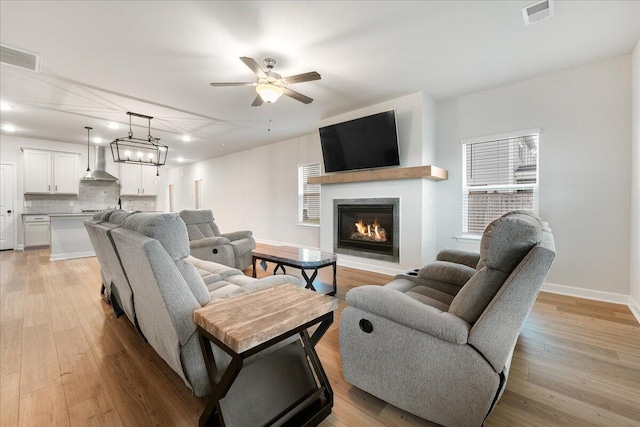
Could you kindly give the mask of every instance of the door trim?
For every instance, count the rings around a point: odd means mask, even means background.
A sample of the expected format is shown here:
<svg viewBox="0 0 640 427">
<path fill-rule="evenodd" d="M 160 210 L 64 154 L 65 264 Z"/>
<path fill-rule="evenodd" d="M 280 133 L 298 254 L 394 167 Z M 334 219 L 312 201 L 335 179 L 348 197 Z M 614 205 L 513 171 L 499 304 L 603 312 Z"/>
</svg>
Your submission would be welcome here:
<svg viewBox="0 0 640 427">
<path fill-rule="evenodd" d="M 13 250 L 18 250 L 18 231 L 17 229 L 18 221 L 16 218 L 20 217 L 23 211 L 22 207 L 22 203 L 18 200 L 18 192 L 17 169 L 18 169 L 17 162 L 4 161 L 0 163 L 0 164 L 12 166 L 13 174 L 13 182 L 14 190 L 13 194 L 14 200 L 14 205 L 13 236 Z"/>
</svg>

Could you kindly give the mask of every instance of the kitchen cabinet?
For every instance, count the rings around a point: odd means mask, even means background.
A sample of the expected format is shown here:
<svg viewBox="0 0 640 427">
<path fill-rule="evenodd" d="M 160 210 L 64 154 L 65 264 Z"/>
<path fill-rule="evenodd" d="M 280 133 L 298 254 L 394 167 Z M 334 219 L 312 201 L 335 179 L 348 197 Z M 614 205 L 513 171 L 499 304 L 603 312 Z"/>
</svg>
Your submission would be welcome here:
<svg viewBox="0 0 640 427">
<path fill-rule="evenodd" d="M 24 194 L 65 194 L 74 195 L 79 193 L 79 159 L 80 155 L 75 153 L 58 152 L 23 148 L 24 160 Z"/>
<path fill-rule="evenodd" d="M 121 188 L 120 195 L 127 196 L 157 196 L 158 192 L 158 186 L 155 181 L 156 175 L 156 168 L 149 166 L 124 163 L 120 164 L 119 177 Z"/>
<path fill-rule="evenodd" d="M 23 215 L 24 247 L 25 249 L 46 247 L 50 245 L 50 218 L 46 215 Z"/>
</svg>

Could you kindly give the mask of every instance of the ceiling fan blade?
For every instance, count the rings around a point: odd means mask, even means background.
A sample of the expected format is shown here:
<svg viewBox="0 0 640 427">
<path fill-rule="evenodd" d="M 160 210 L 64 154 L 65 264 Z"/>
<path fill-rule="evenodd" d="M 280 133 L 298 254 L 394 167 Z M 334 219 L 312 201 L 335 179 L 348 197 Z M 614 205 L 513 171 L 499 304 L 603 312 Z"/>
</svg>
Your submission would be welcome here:
<svg viewBox="0 0 640 427">
<path fill-rule="evenodd" d="M 267 77 L 265 73 L 261 68 L 257 62 L 252 58 L 246 57 L 240 57 L 241 60 L 260 78 L 264 78 L 266 79 Z"/>
<path fill-rule="evenodd" d="M 302 94 L 292 90 L 288 88 L 283 88 L 284 94 L 297 100 L 305 104 L 310 104 L 313 100 L 313 99 Z"/>
<path fill-rule="evenodd" d="M 251 105 L 251 106 L 255 107 L 260 106 L 263 104 L 263 101 L 260 95 L 258 94 Z"/>
<path fill-rule="evenodd" d="M 228 83 L 210 83 L 210 86 L 216 87 L 233 86 L 254 86 L 258 84 L 254 82 L 230 82 Z"/>
<path fill-rule="evenodd" d="M 314 71 L 311 72 L 290 76 L 282 78 L 282 81 L 287 84 L 290 84 L 303 82 L 317 80 L 321 80 L 321 75 Z"/>
</svg>

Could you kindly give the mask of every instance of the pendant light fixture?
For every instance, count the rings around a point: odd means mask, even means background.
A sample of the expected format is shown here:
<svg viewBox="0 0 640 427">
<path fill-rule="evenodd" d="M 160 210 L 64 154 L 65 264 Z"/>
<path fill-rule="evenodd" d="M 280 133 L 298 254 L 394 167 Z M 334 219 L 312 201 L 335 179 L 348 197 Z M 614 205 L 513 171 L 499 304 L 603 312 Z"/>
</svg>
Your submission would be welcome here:
<svg viewBox="0 0 640 427">
<path fill-rule="evenodd" d="M 95 177 L 89 166 L 90 161 L 89 157 L 90 145 L 90 132 L 93 128 L 88 126 L 84 128 L 87 129 L 87 166 L 86 173 L 83 177 L 82 179 L 85 180 L 95 180 Z"/>
<path fill-rule="evenodd" d="M 168 150 L 168 147 L 159 143 L 159 138 L 152 138 L 150 124 L 153 117 L 131 112 L 127 112 L 129 119 L 129 132 L 127 137 L 117 138 L 110 145 L 114 162 L 138 164 L 157 167 L 165 164 Z M 148 119 L 148 132 L 147 139 L 137 138 L 133 136 L 132 125 L 131 120 L 132 116 Z"/>
</svg>

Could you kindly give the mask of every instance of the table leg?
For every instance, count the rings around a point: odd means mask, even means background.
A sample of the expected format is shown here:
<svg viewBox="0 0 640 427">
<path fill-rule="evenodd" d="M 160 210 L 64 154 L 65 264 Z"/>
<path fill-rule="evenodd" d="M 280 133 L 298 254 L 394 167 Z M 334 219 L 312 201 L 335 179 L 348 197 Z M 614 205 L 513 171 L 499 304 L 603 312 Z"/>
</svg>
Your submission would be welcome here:
<svg viewBox="0 0 640 427">
<path fill-rule="evenodd" d="M 337 263 L 335 260 L 332 264 L 333 268 L 333 292 L 329 293 L 330 296 L 335 296 L 337 292 Z"/>
<path fill-rule="evenodd" d="M 256 260 L 257 260 L 256 256 L 252 256 L 252 266 L 253 270 L 252 277 L 255 278 L 257 277 L 256 266 Z"/>
<path fill-rule="evenodd" d="M 318 273 L 318 269 L 316 268 L 313 273 L 311 277 L 309 278 L 304 269 L 301 269 L 301 271 L 302 275 L 306 282 L 306 288 L 315 291 L 317 291 L 313 285 L 313 281 L 314 281 Z"/>
<path fill-rule="evenodd" d="M 286 271 L 284 265 L 280 264 L 282 263 L 277 263 L 277 264 L 274 270 L 273 274 L 275 275 L 277 273 L 278 269 L 281 269 L 284 275 L 285 273 L 286 275 Z"/>
<path fill-rule="evenodd" d="M 211 392 L 208 403 L 200 417 L 199 422 L 199 427 L 212 426 L 216 427 L 225 425 L 219 401 L 225 397 L 230 388 L 243 366 L 242 358 L 238 355 L 218 345 L 224 351 L 232 357 L 231 361 L 221 377 L 219 382 L 215 383 L 214 373 L 217 369 L 215 360 L 211 346 L 211 341 L 207 332 L 199 330 L 200 345 L 204 360 L 211 388 Z"/>
</svg>

